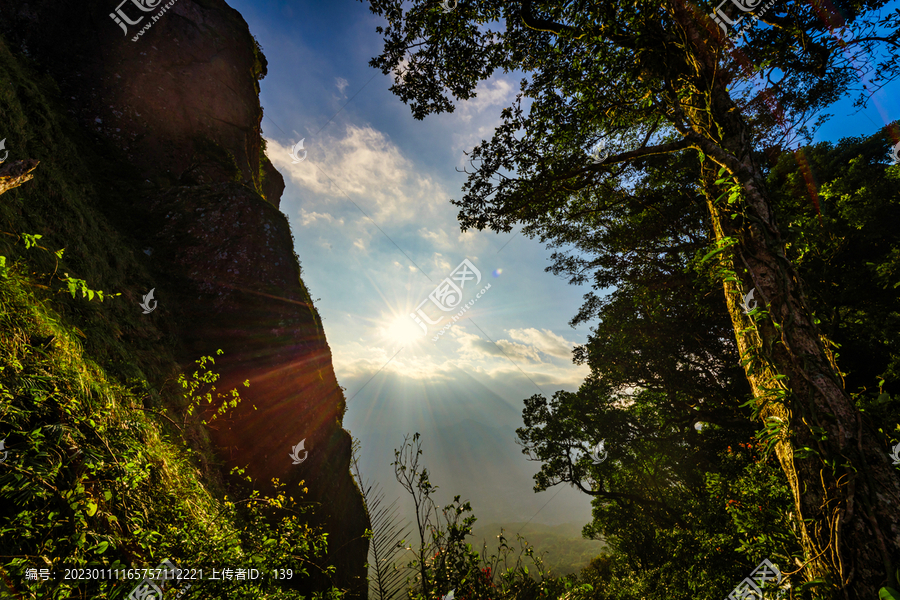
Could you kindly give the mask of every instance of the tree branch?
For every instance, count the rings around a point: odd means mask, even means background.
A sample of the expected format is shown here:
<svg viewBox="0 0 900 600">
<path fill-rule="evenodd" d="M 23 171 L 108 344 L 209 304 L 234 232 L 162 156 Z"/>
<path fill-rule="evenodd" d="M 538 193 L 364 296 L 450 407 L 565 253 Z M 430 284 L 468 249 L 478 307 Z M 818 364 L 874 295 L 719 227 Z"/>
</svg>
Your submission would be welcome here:
<svg viewBox="0 0 900 600">
<path fill-rule="evenodd" d="M 0 195 L 14 188 L 19 186 L 33 178 L 32 171 L 39 165 L 39 161 L 35 159 L 13 161 L 0 167 Z"/>
<path fill-rule="evenodd" d="M 593 168 L 598 169 L 601 165 L 626 162 L 638 157 L 670 153 L 693 147 L 692 143 L 685 139 L 675 142 L 648 147 L 645 147 L 615 155 L 606 159 L 601 163 L 593 165 Z"/>
<path fill-rule="evenodd" d="M 586 32 L 579 32 L 576 28 L 549 20 L 535 17 L 532 11 L 532 4 L 531 0 L 522 0 L 521 5 L 522 5 L 521 14 L 522 20 L 526 27 L 534 30 L 552 33 L 559 36 L 565 33 L 571 35 L 576 39 L 580 39 L 586 35 Z"/>
</svg>

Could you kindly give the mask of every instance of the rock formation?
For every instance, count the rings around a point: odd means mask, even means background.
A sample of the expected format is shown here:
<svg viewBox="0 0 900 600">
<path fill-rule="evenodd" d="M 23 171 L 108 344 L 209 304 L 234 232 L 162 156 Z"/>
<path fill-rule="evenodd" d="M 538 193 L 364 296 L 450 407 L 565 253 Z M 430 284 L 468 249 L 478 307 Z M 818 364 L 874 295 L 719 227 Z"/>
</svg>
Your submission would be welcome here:
<svg viewBox="0 0 900 600">
<path fill-rule="evenodd" d="M 316 518 L 330 535 L 328 563 L 338 567 L 335 583 L 364 596 L 368 520 L 361 496 L 349 472 L 351 438 L 341 426 L 345 400 L 336 380 L 322 325 L 303 283 L 287 220 L 278 208 L 285 181 L 264 156 L 258 82 L 266 73 L 266 61 L 242 17 L 221 0 L 176 0 L 156 22 L 150 20 L 167 4 L 159 0 L 60 2 L 52 0 L 0 0 L 0 30 L 10 47 L 35 60 L 58 83 L 68 110 L 82 127 L 93 134 L 99 152 L 106 152 L 121 177 L 135 184 L 121 190 L 107 209 L 112 219 L 147 252 L 151 270 L 157 275 L 156 300 L 171 314 L 183 366 L 220 348 L 226 353 L 216 364 L 219 391 L 238 387 L 244 401 L 229 419 L 210 432 L 226 468 L 241 466 L 261 486 L 276 477 L 296 491 L 299 485 L 310 489 L 304 500 L 317 503 Z M 309 458 L 295 466 L 287 454 L 303 439 Z M 299 582 L 302 593 L 322 588 L 326 579 Z M 119 8 L 137 25 L 121 25 L 109 16 Z M 153 26 L 132 42 L 145 23 Z M 138 4 L 154 9 L 143 13 Z M 239 384 L 249 378 L 249 389 Z"/>
</svg>

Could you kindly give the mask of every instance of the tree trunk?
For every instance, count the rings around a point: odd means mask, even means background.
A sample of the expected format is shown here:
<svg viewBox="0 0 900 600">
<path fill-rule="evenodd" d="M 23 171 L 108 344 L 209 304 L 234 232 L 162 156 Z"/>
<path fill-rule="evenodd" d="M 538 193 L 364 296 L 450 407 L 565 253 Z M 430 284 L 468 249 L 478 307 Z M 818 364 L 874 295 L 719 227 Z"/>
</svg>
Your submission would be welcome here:
<svg viewBox="0 0 900 600">
<path fill-rule="evenodd" d="M 742 185 L 743 215 L 734 219 L 713 185 L 707 189 L 707 199 L 716 238 L 721 244 L 730 238 L 738 241 L 719 257 L 721 267 L 737 274 L 737 280 L 723 281 L 727 305 L 734 325 L 738 348 L 763 424 L 778 425 L 779 432 L 775 450 L 794 496 L 795 514 L 805 555 L 803 577 L 808 581 L 822 579 L 825 583 L 816 596 L 852 599 L 876 599 L 881 586 L 897 587 L 894 573 L 900 560 L 900 482 L 877 433 L 869 428 L 844 389 L 832 356 L 815 324 L 799 275 L 785 256 L 785 248 L 760 180 L 759 171 L 746 159 Z M 745 314 L 741 302 L 751 288 L 763 314 L 755 320 Z M 706 181 L 712 182 L 716 174 L 708 171 Z M 784 564 L 786 573 L 794 569 Z"/>
<path fill-rule="evenodd" d="M 898 588 L 895 573 L 900 562 L 900 480 L 878 435 L 864 421 L 840 381 L 840 375 L 816 325 L 798 273 L 785 256 L 785 249 L 768 197 L 763 174 L 751 158 L 752 135 L 726 88 L 730 77 L 713 39 L 700 33 L 695 17 L 685 4 L 676 1 L 669 6 L 693 49 L 694 93 L 686 105 L 670 96 L 674 126 L 696 147 L 727 173 L 726 178 L 740 185 L 741 197 L 734 205 L 716 199 L 722 190 L 712 183 L 717 177 L 710 164 L 703 176 L 708 205 L 717 241 L 736 240 L 735 244 L 719 255 L 720 266 L 736 273 L 737 281 L 724 281 L 725 294 L 743 364 L 763 423 L 782 423 L 775 450 L 794 496 L 795 513 L 804 552 L 803 577 L 808 581 L 823 579 L 814 596 L 850 600 L 875 600 L 882 585 Z M 755 321 L 745 315 L 740 304 L 751 288 L 764 314 Z M 782 565 L 784 572 L 794 571 L 793 566 Z"/>
</svg>

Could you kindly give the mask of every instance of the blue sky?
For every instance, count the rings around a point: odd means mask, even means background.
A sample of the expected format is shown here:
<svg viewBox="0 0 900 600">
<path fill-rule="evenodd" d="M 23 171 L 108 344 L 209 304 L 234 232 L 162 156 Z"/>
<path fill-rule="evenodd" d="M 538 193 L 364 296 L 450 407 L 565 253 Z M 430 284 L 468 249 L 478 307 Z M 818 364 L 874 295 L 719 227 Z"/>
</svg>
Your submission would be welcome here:
<svg viewBox="0 0 900 600">
<path fill-rule="evenodd" d="M 350 400 L 345 425 L 362 443 L 361 464 L 364 474 L 379 480 L 392 495 L 391 449 L 400 446 L 403 431 L 423 432 L 426 464 L 445 480 L 434 479 L 448 497 L 463 490 L 471 493 L 477 514 L 494 520 L 589 521 L 589 499 L 564 486 L 537 496 L 530 492 L 535 465 L 527 463 L 513 441 L 523 399 L 539 392 L 548 397 L 560 389 L 575 391 L 589 371 L 571 363 L 571 348 L 586 341 L 590 326 L 569 327 L 587 289 L 545 272 L 551 252 L 538 241 L 513 233 L 461 232 L 450 199 L 461 199 L 467 151 L 491 135 L 518 90 L 519 74 L 498 74 L 478 87 L 476 99 L 456 104 L 456 111 L 416 121 L 405 104 L 388 91 L 393 79 L 368 66 L 368 61 L 381 52 L 382 40 L 374 28 L 385 23 L 358 1 L 229 1 L 244 16 L 268 58 L 268 76 L 260 83 L 268 154 L 287 182 L 280 208 L 290 220 L 305 281 L 322 316 L 338 379 Z M 491 286 L 436 343 L 420 332 L 408 315 L 466 258 L 480 271 L 481 281 L 462 290 L 462 301 L 469 302 L 487 283 Z M 859 114 L 845 101 L 830 110 L 836 116 L 816 135 L 816 141 L 868 134 L 899 115 L 896 84 Z M 491 486 L 473 486 L 468 479 L 491 463 L 502 463 L 508 510 L 496 507 L 497 493 L 478 493 Z M 308 157 L 295 165 L 288 152 L 302 137 Z M 445 315 L 426 302 L 429 318 Z M 455 403 L 446 390 L 470 399 Z"/>
</svg>

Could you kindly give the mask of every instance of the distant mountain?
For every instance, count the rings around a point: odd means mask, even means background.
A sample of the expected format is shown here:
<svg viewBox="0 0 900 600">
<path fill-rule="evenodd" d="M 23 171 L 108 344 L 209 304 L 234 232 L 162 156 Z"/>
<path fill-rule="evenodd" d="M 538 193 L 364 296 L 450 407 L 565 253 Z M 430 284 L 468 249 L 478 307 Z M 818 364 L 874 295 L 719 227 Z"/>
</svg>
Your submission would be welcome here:
<svg viewBox="0 0 900 600">
<path fill-rule="evenodd" d="M 516 443 L 515 429 L 521 426 L 521 408 L 491 391 L 464 371 L 458 371 L 439 379 L 419 380 L 388 373 L 380 373 L 349 403 L 343 424 L 362 444 L 360 465 L 364 478 L 371 478 L 381 483 L 389 500 L 399 496 L 407 518 L 412 518 L 412 508 L 407 496 L 396 482 L 391 464 L 394 459 L 393 450 L 401 445 L 405 434 L 421 433 L 423 446 L 422 462 L 428 468 L 431 482 L 439 487 L 437 498 L 442 506 L 458 494 L 471 501 L 474 512 L 481 522 L 525 522 L 533 519 L 537 523 L 557 524 L 575 521 L 585 524 L 590 520 L 590 498 L 569 487 L 558 487 L 536 495 L 532 475 L 538 471 L 538 465 L 529 461 Z"/>
<path fill-rule="evenodd" d="M 499 542 L 498 537 L 502 529 L 508 545 L 518 549 L 516 534 L 521 533 L 527 542 L 534 547 L 537 555 L 541 555 L 545 566 L 556 576 L 578 572 L 588 564 L 590 560 L 602 553 L 608 547 L 604 542 L 582 538 L 581 532 L 584 524 L 580 522 L 573 522 L 550 526 L 538 523 L 518 523 L 491 523 L 474 527 L 473 546 L 480 549 L 483 543 L 487 543 L 488 552 L 495 552 Z"/>
</svg>

